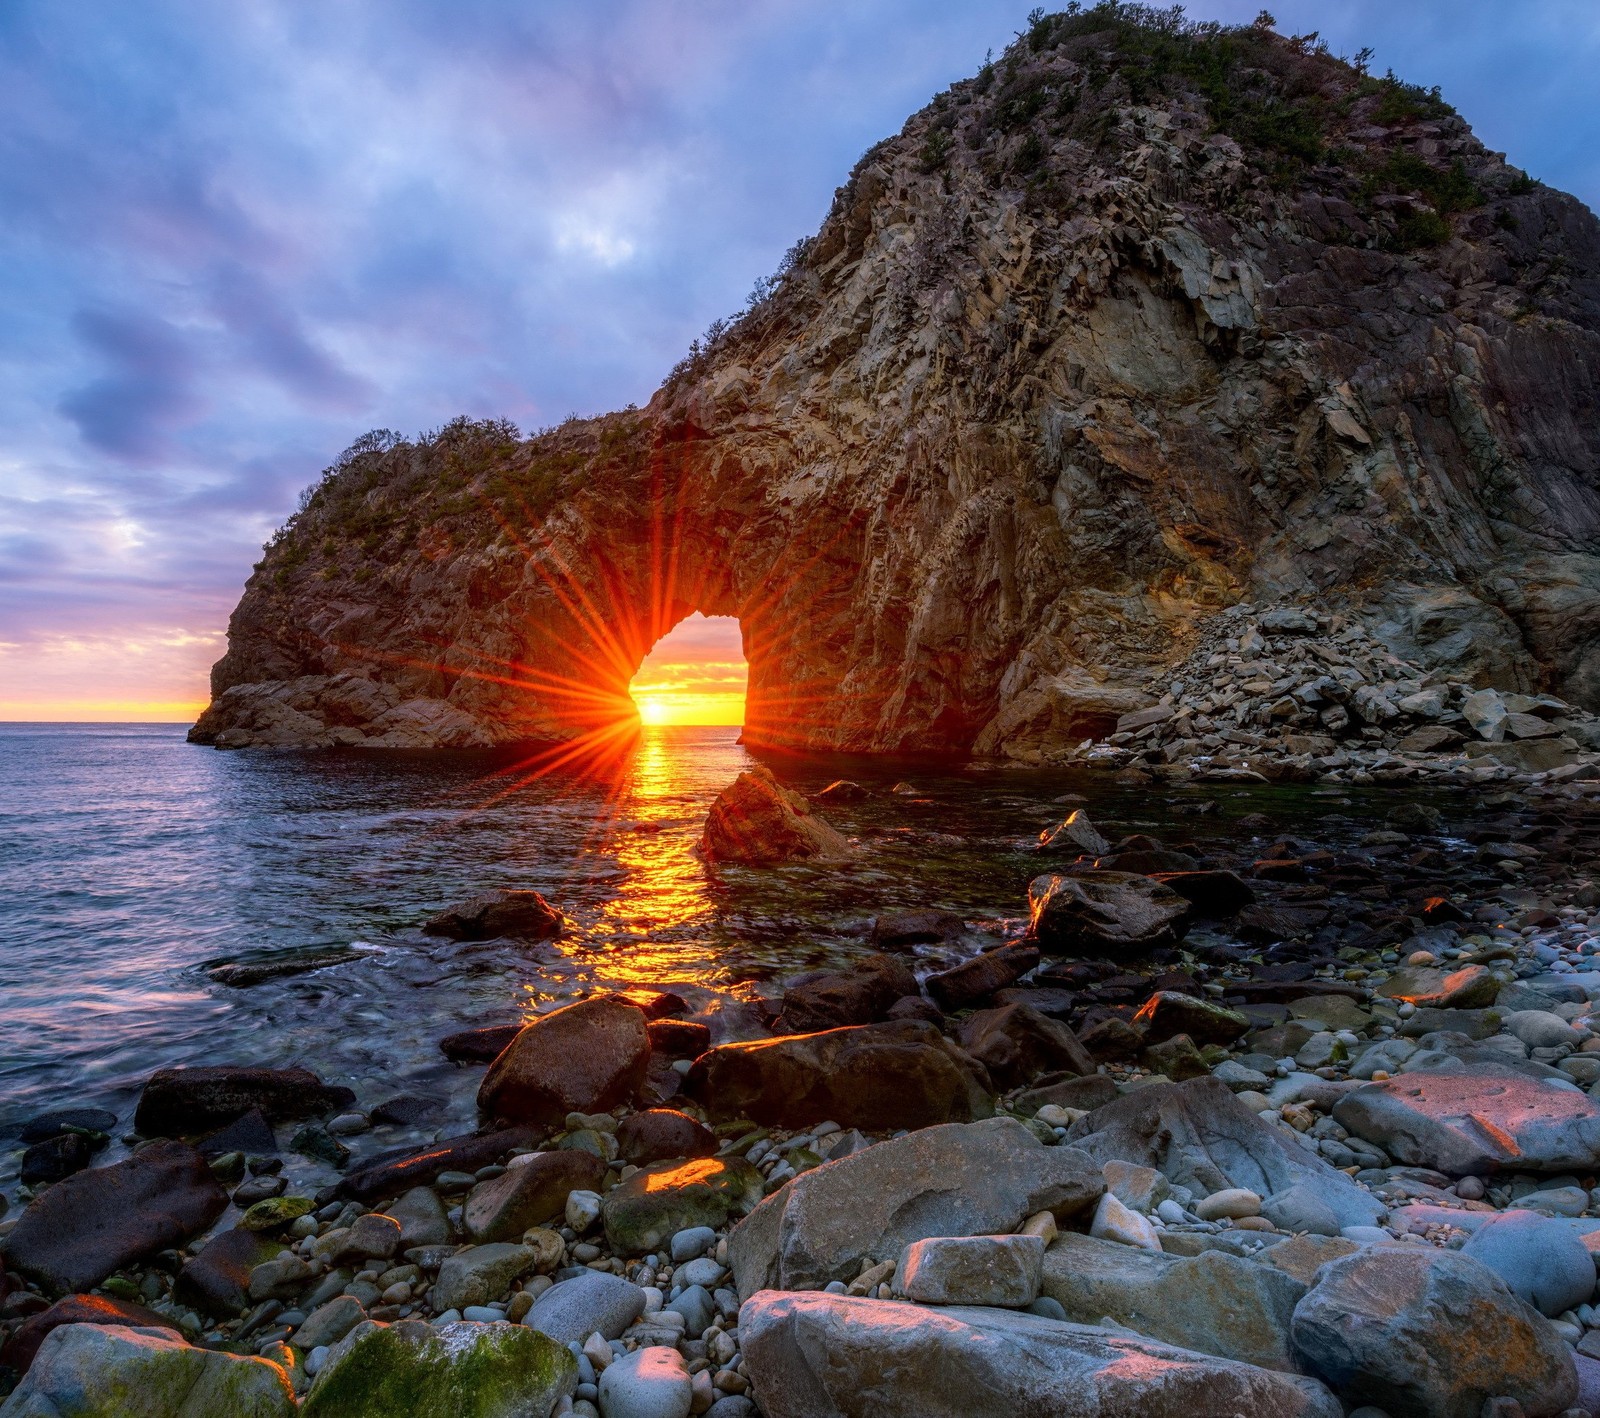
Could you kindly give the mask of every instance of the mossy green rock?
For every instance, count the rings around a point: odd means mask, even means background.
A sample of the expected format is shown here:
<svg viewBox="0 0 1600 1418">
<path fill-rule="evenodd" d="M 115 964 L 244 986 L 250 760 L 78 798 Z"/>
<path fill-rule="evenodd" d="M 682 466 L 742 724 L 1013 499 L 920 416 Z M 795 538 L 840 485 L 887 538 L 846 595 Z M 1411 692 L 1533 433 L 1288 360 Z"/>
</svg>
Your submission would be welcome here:
<svg viewBox="0 0 1600 1418">
<path fill-rule="evenodd" d="M 655 1164 L 636 1173 L 606 1195 L 601 1212 L 607 1240 L 617 1255 L 640 1254 L 659 1249 L 678 1231 L 697 1226 L 721 1227 L 732 1217 L 746 1213 L 761 1201 L 765 1191 L 761 1175 L 751 1163 L 738 1157 L 713 1157 Z"/>
<path fill-rule="evenodd" d="M 577 1383 L 577 1365 L 569 1350 L 541 1333 L 517 1324 L 460 1322 L 436 1327 L 414 1320 L 365 1328 L 334 1348 L 302 1407 L 301 1418 L 394 1418 L 398 1415 L 447 1415 L 451 1418 L 546 1418 L 560 1396 L 571 1392 Z"/>
<path fill-rule="evenodd" d="M 310 1197 L 275 1197 L 252 1204 L 242 1216 L 239 1223 L 241 1229 L 257 1232 L 270 1231 L 290 1224 L 315 1210 L 315 1203 Z"/>
<path fill-rule="evenodd" d="M 22 1383 L 1 1408 L 7 1418 L 214 1418 L 293 1418 L 296 1406 L 285 1370 L 265 1360 L 210 1351 L 188 1345 L 167 1331 L 92 1324 L 72 1324 L 58 1328 L 47 1335 Z"/>
</svg>

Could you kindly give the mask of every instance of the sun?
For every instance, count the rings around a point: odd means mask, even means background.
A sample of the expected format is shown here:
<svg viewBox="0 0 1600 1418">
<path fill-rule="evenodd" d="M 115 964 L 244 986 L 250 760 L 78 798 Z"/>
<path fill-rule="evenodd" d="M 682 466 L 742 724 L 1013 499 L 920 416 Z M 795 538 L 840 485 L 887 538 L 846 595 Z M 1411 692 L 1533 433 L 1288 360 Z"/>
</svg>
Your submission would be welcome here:
<svg viewBox="0 0 1600 1418">
<path fill-rule="evenodd" d="M 670 706 L 661 699 L 651 696 L 644 696 L 638 700 L 637 706 L 641 722 L 647 725 L 666 725 L 671 719 Z"/>
</svg>

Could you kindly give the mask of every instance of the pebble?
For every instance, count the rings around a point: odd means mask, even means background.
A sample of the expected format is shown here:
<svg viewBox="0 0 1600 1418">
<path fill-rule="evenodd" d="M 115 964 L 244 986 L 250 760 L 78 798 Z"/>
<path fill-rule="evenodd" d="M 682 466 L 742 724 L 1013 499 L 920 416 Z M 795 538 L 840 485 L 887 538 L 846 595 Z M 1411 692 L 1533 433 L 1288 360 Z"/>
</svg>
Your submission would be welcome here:
<svg viewBox="0 0 1600 1418">
<path fill-rule="evenodd" d="M 576 1233 L 581 1233 L 592 1225 L 600 1215 L 602 1199 L 598 1193 L 587 1190 L 575 1190 L 568 1193 L 565 1206 L 565 1223 Z"/>
<path fill-rule="evenodd" d="M 601 1376 L 599 1386 L 600 1407 L 606 1418 L 689 1418 L 694 1398 L 693 1384 L 684 1360 L 677 1350 L 660 1346 L 653 1346 L 640 1349 L 614 1362 Z"/>
<path fill-rule="evenodd" d="M 1124 1205 L 1109 1192 L 1102 1195 L 1095 1211 L 1089 1234 L 1094 1237 L 1151 1250 L 1162 1250 L 1159 1237 L 1148 1219 Z"/>
<path fill-rule="evenodd" d="M 1214 1193 L 1196 1202 L 1193 1213 L 1205 1221 L 1232 1220 L 1260 1216 L 1262 1205 L 1262 1197 L 1253 1191 L 1241 1188 L 1231 1188 Z"/>
<path fill-rule="evenodd" d="M 669 1249 L 672 1261 L 676 1265 L 695 1260 L 702 1256 L 717 1243 L 717 1234 L 711 1227 L 701 1226 L 688 1228 L 678 1232 L 671 1238 Z"/>
</svg>

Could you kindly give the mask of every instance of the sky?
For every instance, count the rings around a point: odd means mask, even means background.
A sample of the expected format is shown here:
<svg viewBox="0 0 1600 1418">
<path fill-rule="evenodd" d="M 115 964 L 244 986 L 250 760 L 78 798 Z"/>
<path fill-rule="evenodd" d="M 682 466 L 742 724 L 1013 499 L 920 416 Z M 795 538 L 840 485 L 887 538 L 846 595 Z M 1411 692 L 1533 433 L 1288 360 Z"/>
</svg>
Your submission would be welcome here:
<svg viewBox="0 0 1600 1418">
<path fill-rule="evenodd" d="M 337 453 L 370 427 L 418 433 L 459 414 L 508 417 L 527 430 L 645 400 L 711 319 L 733 313 L 791 243 L 815 229 L 856 157 L 1025 25 L 1026 0 L 320 0 L 140 0 L 0 0 L 0 719 L 186 719 L 199 709 L 231 610 L 264 540 Z M 1280 0 L 1272 8 L 1284 32 L 1319 30 L 1339 53 L 1372 46 L 1375 66 L 1442 89 L 1488 143 L 1539 178 L 1600 205 L 1600 6 L 1588 0 Z M 680 663 L 730 664 L 738 641 L 702 625 Z M 1260 1 L 1201 0 L 1190 16 L 1245 22 Z"/>
</svg>

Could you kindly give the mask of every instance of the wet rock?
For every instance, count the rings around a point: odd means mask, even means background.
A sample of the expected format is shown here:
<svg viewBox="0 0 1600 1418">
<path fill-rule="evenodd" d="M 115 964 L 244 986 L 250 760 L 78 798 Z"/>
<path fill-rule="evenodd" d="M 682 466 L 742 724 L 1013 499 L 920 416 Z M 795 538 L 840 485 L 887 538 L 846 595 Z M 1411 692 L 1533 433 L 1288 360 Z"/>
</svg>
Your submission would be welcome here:
<svg viewBox="0 0 1600 1418">
<path fill-rule="evenodd" d="M 1134 1026 L 1142 1031 L 1147 1041 L 1157 1043 L 1178 1034 L 1186 1034 L 1197 1044 L 1229 1045 L 1249 1031 L 1249 1020 L 1238 1012 L 1199 996 L 1172 991 L 1159 991 L 1148 998 L 1133 1019 Z"/>
<path fill-rule="evenodd" d="M 819 791 L 815 796 L 820 802 L 853 803 L 867 800 L 873 796 L 872 792 L 861 784 L 848 780 L 836 780 Z"/>
<path fill-rule="evenodd" d="M 376 1105 L 371 1110 L 369 1117 L 373 1125 L 413 1126 L 424 1123 L 436 1117 L 445 1109 L 444 1099 L 430 1095 L 399 1095 Z"/>
<path fill-rule="evenodd" d="M 1428 967 L 1411 967 L 1397 971 L 1377 989 L 1377 993 L 1387 998 L 1411 1003 L 1419 1008 L 1454 1010 L 1475 1010 L 1494 1005 L 1501 984 L 1483 965 L 1468 965 L 1453 969 L 1439 969 Z"/>
<path fill-rule="evenodd" d="M 62 1326 L 78 1324 L 115 1325 L 141 1329 L 168 1329 L 179 1333 L 179 1326 L 170 1318 L 140 1305 L 101 1295 L 69 1295 L 55 1302 L 41 1312 L 27 1318 L 16 1328 L 0 1350 L 0 1367 L 9 1368 L 19 1375 L 26 1374 L 46 1336 Z"/>
<path fill-rule="evenodd" d="M 1515 1297 L 1489 1269 L 1462 1255 L 1420 1246 L 1370 1248 L 1327 1264 L 1293 1314 L 1294 1345 L 1309 1367 L 1349 1401 L 1375 1404 L 1395 1418 L 1480 1418 L 1489 1398 L 1514 1397 L 1531 1415 L 1554 1415 L 1577 1398 L 1577 1379 L 1570 1353 L 1548 1321 Z"/>
<path fill-rule="evenodd" d="M 528 1247 L 507 1243 L 493 1243 L 464 1248 L 444 1260 L 430 1298 L 435 1310 L 462 1309 L 474 1305 L 483 1305 L 504 1295 L 514 1282 L 533 1272 L 539 1257 L 536 1251 Z"/>
<path fill-rule="evenodd" d="M 387 1212 L 400 1226 L 400 1249 L 402 1253 L 412 1248 L 447 1244 L 453 1239 L 453 1232 L 444 1207 L 436 1192 L 425 1186 L 418 1186 L 407 1191 L 388 1205 Z"/>
<path fill-rule="evenodd" d="M 414 1187 L 429 1185 L 446 1172 L 473 1173 L 485 1166 L 501 1162 L 514 1149 L 536 1147 L 543 1138 L 543 1130 L 526 1124 L 489 1132 L 444 1139 L 424 1149 L 385 1161 L 377 1161 L 347 1174 L 338 1184 L 338 1195 L 368 1203 L 399 1194 Z"/>
<path fill-rule="evenodd" d="M 1122 872 L 1089 871 L 1073 875 L 1048 875 L 1035 878 L 1029 885 L 1030 939 L 1047 953 L 1087 956 L 1118 956 L 1146 953 L 1158 947 L 1175 945 L 1185 932 L 1192 910 L 1190 903 L 1172 889 L 1150 878 Z"/>
<path fill-rule="evenodd" d="M 1554 1317 L 1591 1301 L 1595 1288 L 1595 1264 L 1583 1240 L 1568 1226 L 1530 1210 L 1515 1209 L 1495 1216 L 1469 1237 L 1460 1251 L 1493 1271 L 1517 1297 L 1547 1316 Z"/>
<path fill-rule="evenodd" d="M 1151 877 L 1176 892 L 1190 902 L 1197 916 L 1218 919 L 1231 917 L 1256 900 L 1256 892 L 1234 872 L 1226 870 L 1156 871 Z"/>
<path fill-rule="evenodd" d="M 514 1040 L 524 1026 L 518 1023 L 473 1028 L 450 1035 L 440 1041 L 441 1052 L 453 1063 L 490 1063 Z"/>
<path fill-rule="evenodd" d="M 840 859 L 848 854 L 848 843 L 831 825 L 813 812 L 802 794 L 782 786 L 767 768 L 759 765 L 743 773 L 717 797 L 710 809 L 699 847 L 707 861 L 758 865 L 805 859 Z"/>
<path fill-rule="evenodd" d="M 937 1005 L 920 996 L 907 996 L 895 1002 L 886 1013 L 885 1022 L 908 1020 L 925 1022 L 941 1028 L 944 1022 L 944 1015 Z"/>
<path fill-rule="evenodd" d="M 709 1026 L 698 1022 L 672 1019 L 651 1019 L 647 1026 L 650 1048 L 653 1055 L 670 1059 L 694 1059 L 707 1050 L 711 1043 Z"/>
<path fill-rule="evenodd" d="M 1060 1303 L 1070 1321 L 1095 1325 L 1105 1316 L 1150 1338 L 1182 1348 L 1285 1372 L 1299 1372 L 1289 1335 L 1294 1308 L 1306 1291 L 1306 1285 L 1281 1271 L 1216 1249 L 1187 1258 L 1069 1233 L 1058 1236 L 1044 1256 L 1041 1292 Z"/>
<path fill-rule="evenodd" d="M 245 957 L 218 961 L 204 966 L 206 973 L 214 982 L 233 988 L 247 988 L 273 980 L 312 972 L 360 960 L 370 952 L 350 946 L 279 948 L 251 953 Z"/>
<path fill-rule="evenodd" d="M 730 1235 L 728 1255 L 741 1298 L 767 1287 L 790 1289 L 856 1279 L 864 1263 L 897 1260 L 908 1244 L 931 1237 L 1005 1234 L 1015 1231 L 1025 1218 L 1047 1209 L 1065 1223 L 1090 1211 L 1105 1188 L 1099 1166 L 1073 1148 L 1043 1146 L 1028 1128 L 1011 1118 L 997 1118 L 971 1124 L 930 1127 L 872 1146 L 821 1169 L 805 1172 L 760 1204 Z"/>
<path fill-rule="evenodd" d="M 1040 962 L 1040 953 L 1035 946 L 1011 944 L 988 950 L 947 970 L 931 974 L 925 982 L 929 996 L 942 1010 L 955 1011 L 973 1007 L 983 1002 L 999 990 L 1012 985 Z"/>
<path fill-rule="evenodd" d="M 959 1036 L 963 1049 L 987 1068 L 991 1077 L 1002 1089 L 1027 1084 L 1045 1073 L 1067 1071 L 1083 1075 L 1095 1073 L 1096 1064 L 1067 1025 L 1042 1014 L 1026 1004 L 1015 1004 L 977 1012 L 962 1023 Z"/>
<path fill-rule="evenodd" d="M 351 1155 L 350 1149 L 321 1122 L 311 1122 L 302 1126 L 290 1139 L 289 1149 L 292 1153 L 318 1161 L 324 1162 L 338 1170 L 348 1165 Z"/>
<path fill-rule="evenodd" d="M 685 1091 L 717 1118 L 747 1117 L 761 1124 L 802 1127 L 827 1120 L 870 1131 L 920 1127 L 987 1116 L 993 1111 L 991 1089 L 982 1068 L 948 1042 L 932 1025 L 914 1021 L 902 1021 L 714 1047 L 695 1062 L 685 1080 Z"/>
<path fill-rule="evenodd" d="M 1211 1071 L 1205 1059 L 1188 1035 L 1178 1034 L 1155 1044 L 1147 1046 L 1139 1052 L 1139 1062 L 1152 1073 L 1177 1082 L 1208 1076 Z"/>
<path fill-rule="evenodd" d="M 568 1149 L 540 1153 L 521 1165 L 513 1165 L 502 1175 L 480 1183 L 470 1192 L 462 1207 L 462 1226 L 470 1240 L 477 1244 L 520 1239 L 525 1231 L 562 1213 L 570 1190 L 600 1190 L 605 1186 L 606 1162 L 584 1150 Z"/>
<path fill-rule="evenodd" d="M 120 1163 L 80 1172 L 35 1197 L 5 1240 L 6 1266 L 39 1282 L 48 1291 L 57 1295 L 91 1289 L 117 1270 L 165 1249 L 179 1246 L 206 1228 L 226 1207 L 228 1198 L 198 1151 L 180 1142 L 157 1142 Z"/>
<path fill-rule="evenodd" d="M 693 1388 L 687 1365 L 677 1349 L 659 1345 L 642 1347 L 610 1364 L 599 1378 L 599 1401 L 605 1418 L 688 1418 L 693 1401 Z"/>
<path fill-rule="evenodd" d="M 233 1152 L 239 1152 L 255 1156 L 272 1156 L 278 1152 L 277 1140 L 270 1123 L 260 1109 L 253 1108 L 221 1129 L 205 1137 L 195 1144 L 200 1152 L 209 1159 Z"/>
<path fill-rule="evenodd" d="M 504 1323 L 457 1322 L 436 1327 L 414 1320 L 367 1328 L 330 1352 L 302 1409 L 302 1418 L 387 1418 L 391 1415 L 448 1415 L 452 1418 L 544 1418 L 577 1381 L 577 1363 L 565 1346 L 525 1327 Z"/>
<path fill-rule="evenodd" d="M 1085 811 L 1075 810 L 1061 823 L 1039 834 L 1038 850 L 1081 854 L 1097 857 L 1109 854 L 1111 846 L 1094 826 Z"/>
<path fill-rule="evenodd" d="M 620 1157 L 623 1161 L 640 1166 L 676 1158 L 694 1158 L 708 1156 L 716 1151 L 718 1144 L 715 1135 L 701 1123 L 681 1112 L 669 1109 L 652 1109 L 631 1114 L 620 1122 L 616 1133 Z"/>
<path fill-rule="evenodd" d="M 959 938 L 964 933 L 965 925 L 962 917 L 950 911 L 927 908 L 919 908 L 880 915 L 874 920 L 870 937 L 872 944 L 884 949 L 904 949 L 920 944 L 931 944 Z"/>
<path fill-rule="evenodd" d="M 700 1157 L 691 1161 L 654 1163 L 624 1181 L 605 1196 L 601 1213 L 608 1243 L 618 1255 L 638 1255 L 659 1249 L 677 1233 L 696 1226 L 722 1227 L 733 1217 L 745 1214 L 760 1202 L 765 1191 L 760 1173 L 743 1158 Z"/>
<path fill-rule="evenodd" d="M 1253 944 L 1268 945 L 1309 936 L 1327 921 L 1327 908 L 1311 905 L 1297 905 L 1280 902 L 1259 902 L 1242 909 L 1237 915 L 1235 928 L 1242 939 Z"/>
<path fill-rule="evenodd" d="M 348 1088 L 323 1084 L 314 1074 L 300 1068 L 278 1069 L 224 1066 L 220 1067 L 161 1069 L 145 1084 L 134 1117 L 135 1130 L 148 1137 L 181 1137 L 210 1132 L 256 1109 L 271 1123 L 329 1114 L 354 1102 L 354 1094 Z"/>
<path fill-rule="evenodd" d="M 982 1305 L 1015 1308 L 1027 1307 L 1038 1297 L 1045 1246 L 1044 1238 L 1034 1235 L 929 1238 L 910 1244 L 901 1257 L 895 1275 L 895 1288 L 912 1302 L 940 1305 Z"/>
<path fill-rule="evenodd" d="M 522 1030 L 490 1067 L 478 1091 L 478 1106 L 485 1116 L 536 1124 L 563 1122 L 568 1112 L 601 1112 L 635 1099 L 644 1082 L 649 1056 L 647 1022 L 643 1011 L 618 996 L 588 999 L 542 1016 Z"/>
<path fill-rule="evenodd" d="M 1193 1418 L 1200 1414 L 1248 1414 L 1252 1418 L 1340 1418 L 1341 1407 L 1321 1386 L 1304 1379 L 1187 1352 L 1139 1337 L 1008 1310 L 975 1307 L 917 1308 L 900 1303 L 822 1293 L 788 1294 L 766 1291 L 748 1299 L 741 1309 L 739 1328 L 747 1368 L 768 1418 L 837 1418 L 862 1413 L 861 1395 L 870 1393 L 873 1418 L 1091 1418 L 1125 1414 L 1148 1418 Z"/>
<path fill-rule="evenodd" d="M 65 1325 L 46 1335 L 22 1384 L 4 1404 L 5 1418 L 173 1418 L 178 1415 L 228 1415 L 232 1418 L 292 1418 L 297 1408 L 285 1370 L 264 1360 L 193 1347 L 162 1330 L 137 1329 L 116 1325 L 86 1323 Z"/>
<path fill-rule="evenodd" d="M 237 1315 L 250 1303 L 249 1287 L 252 1270 L 279 1252 L 280 1243 L 251 1230 L 236 1228 L 220 1233 L 208 1241 L 197 1255 L 185 1262 L 175 1281 L 174 1298 L 216 1319 L 227 1319 Z"/>
<path fill-rule="evenodd" d="M 523 1323 L 563 1344 L 581 1343 L 596 1331 L 609 1340 L 616 1338 L 644 1311 L 646 1297 L 643 1288 L 617 1276 L 592 1271 L 557 1284 L 538 1297 Z"/>
<path fill-rule="evenodd" d="M 1266 1198 L 1304 1183 L 1344 1225 L 1373 1225 L 1383 1214 L 1383 1205 L 1349 1178 L 1259 1118 L 1216 1079 L 1202 1078 L 1180 1083 L 1147 1085 L 1082 1118 L 1069 1129 L 1067 1142 L 1099 1161 L 1120 1160 L 1157 1168 L 1171 1181 L 1202 1197 L 1229 1188 L 1246 1188 Z"/>
<path fill-rule="evenodd" d="M 905 962 L 893 956 L 879 954 L 866 957 L 846 970 L 819 973 L 792 984 L 785 991 L 781 1013 L 774 1027 L 781 1033 L 810 1033 L 842 1026 L 865 1024 L 881 1019 L 895 1000 L 919 992 L 915 977 Z"/>
<path fill-rule="evenodd" d="M 1390 1080 L 1367 1084 L 1344 1095 L 1332 1110 L 1335 1120 L 1352 1134 L 1377 1145 L 1399 1162 L 1430 1167 L 1452 1176 L 1484 1175 L 1503 1169 L 1539 1172 L 1592 1171 L 1600 1157 L 1600 1103 L 1577 1089 L 1493 1063 L 1480 1063 L 1462 1071 L 1409 1072 Z"/>
<path fill-rule="evenodd" d="M 1132 1059 L 1142 1051 L 1144 1044 L 1144 1035 L 1126 1019 L 1112 1015 L 1085 1026 L 1079 1035 L 1080 1041 L 1093 1058 L 1103 1063 Z"/>
<path fill-rule="evenodd" d="M 20 1180 L 25 1185 L 32 1186 L 42 1183 L 53 1183 L 81 1171 L 91 1163 L 96 1144 L 83 1133 L 68 1132 L 35 1144 L 24 1151 L 20 1166 Z"/>
<path fill-rule="evenodd" d="M 40 1143 L 68 1132 L 80 1132 L 108 1134 L 116 1127 L 117 1115 L 104 1109 L 84 1107 L 56 1110 L 35 1115 L 22 1124 L 17 1135 L 19 1141 L 26 1145 Z"/>
<path fill-rule="evenodd" d="M 501 938 L 544 940 L 559 936 L 564 924 L 563 915 L 536 890 L 499 890 L 479 894 L 430 918 L 422 927 L 423 934 L 459 941 L 477 941 Z"/>
</svg>

